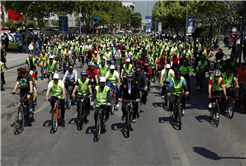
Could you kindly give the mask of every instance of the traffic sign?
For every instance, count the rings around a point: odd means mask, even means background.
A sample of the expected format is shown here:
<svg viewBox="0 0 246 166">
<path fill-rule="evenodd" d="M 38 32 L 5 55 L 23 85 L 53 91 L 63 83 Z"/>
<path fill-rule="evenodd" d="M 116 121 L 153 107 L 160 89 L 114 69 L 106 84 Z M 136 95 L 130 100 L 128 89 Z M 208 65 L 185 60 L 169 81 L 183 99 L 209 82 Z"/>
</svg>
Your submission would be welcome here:
<svg viewBox="0 0 246 166">
<path fill-rule="evenodd" d="M 100 17 L 98 16 L 94 16 L 94 19 L 100 19 Z"/>
<path fill-rule="evenodd" d="M 145 16 L 145 19 L 151 19 L 151 16 Z"/>
<path fill-rule="evenodd" d="M 62 23 L 63 25 L 64 31 L 68 31 L 68 17 L 66 16 L 67 17 L 61 16 L 59 16 L 59 31 L 62 31 Z"/>
<path fill-rule="evenodd" d="M 159 22 L 158 25 L 158 33 L 161 34 L 162 34 L 162 22 Z"/>
</svg>

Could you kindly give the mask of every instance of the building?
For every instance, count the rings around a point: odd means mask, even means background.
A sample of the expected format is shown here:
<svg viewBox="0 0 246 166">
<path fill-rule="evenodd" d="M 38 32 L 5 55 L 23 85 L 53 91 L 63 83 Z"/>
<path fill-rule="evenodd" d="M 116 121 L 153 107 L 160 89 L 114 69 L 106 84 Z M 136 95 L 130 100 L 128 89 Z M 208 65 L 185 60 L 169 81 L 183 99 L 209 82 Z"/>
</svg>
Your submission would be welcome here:
<svg viewBox="0 0 246 166">
<path fill-rule="evenodd" d="M 134 2 L 122 2 L 122 5 L 130 8 L 132 12 L 133 14 L 134 12 L 135 6 L 136 6 Z"/>
</svg>

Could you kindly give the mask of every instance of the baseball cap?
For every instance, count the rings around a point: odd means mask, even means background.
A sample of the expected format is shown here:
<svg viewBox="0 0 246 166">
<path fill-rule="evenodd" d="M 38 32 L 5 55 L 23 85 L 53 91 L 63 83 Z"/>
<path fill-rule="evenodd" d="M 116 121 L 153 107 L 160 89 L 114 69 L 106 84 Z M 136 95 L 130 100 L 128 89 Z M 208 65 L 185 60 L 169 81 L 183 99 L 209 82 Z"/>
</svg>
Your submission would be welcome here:
<svg viewBox="0 0 246 166">
<path fill-rule="evenodd" d="M 94 51 L 94 53 L 97 53 L 97 51 Z"/>
<path fill-rule="evenodd" d="M 53 59 L 53 56 L 50 56 L 49 59 Z"/>
<path fill-rule="evenodd" d="M 110 50 L 108 47 L 107 50 Z"/>
<path fill-rule="evenodd" d="M 105 77 L 101 77 L 100 80 L 100 82 L 106 82 L 106 78 Z"/>
<path fill-rule="evenodd" d="M 111 64 L 110 69 L 115 69 L 115 67 L 116 66 L 112 65 Z"/>
<path fill-rule="evenodd" d="M 166 68 L 170 68 L 170 64 L 168 64 L 167 63 Z"/>
<path fill-rule="evenodd" d="M 130 59 L 126 59 L 126 62 L 130 62 Z"/>
<path fill-rule="evenodd" d="M 57 74 L 54 74 L 53 79 L 59 79 L 59 74 L 55 73 Z"/>
</svg>

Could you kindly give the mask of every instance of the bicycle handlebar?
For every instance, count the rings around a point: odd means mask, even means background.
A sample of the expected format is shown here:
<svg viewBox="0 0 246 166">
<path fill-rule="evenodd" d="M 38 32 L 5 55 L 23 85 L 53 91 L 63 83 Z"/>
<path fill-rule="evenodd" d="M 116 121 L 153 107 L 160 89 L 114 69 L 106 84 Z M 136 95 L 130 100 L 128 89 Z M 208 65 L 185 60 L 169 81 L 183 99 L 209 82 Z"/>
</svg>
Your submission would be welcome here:
<svg viewBox="0 0 246 166">
<path fill-rule="evenodd" d="M 122 100 L 122 102 L 131 102 L 136 103 L 136 100 Z"/>
</svg>

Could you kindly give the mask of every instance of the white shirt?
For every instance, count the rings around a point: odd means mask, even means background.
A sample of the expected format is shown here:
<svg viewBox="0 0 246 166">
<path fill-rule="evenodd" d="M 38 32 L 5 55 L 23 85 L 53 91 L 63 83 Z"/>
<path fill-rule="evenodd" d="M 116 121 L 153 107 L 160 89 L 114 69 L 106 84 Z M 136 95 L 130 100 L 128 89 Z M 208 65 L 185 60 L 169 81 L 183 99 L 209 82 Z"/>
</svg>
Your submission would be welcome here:
<svg viewBox="0 0 246 166">
<path fill-rule="evenodd" d="M 29 50 L 33 50 L 34 49 L 34 45 L 33 47 L 32 42 L 28 47 Z"/>
<path fill-rule="evenodd" d="M 121 50 L 119 49 L 117 50 L 115 50 L 115 58 L 118 59 L 119 59 L 120 54 Z"/>
<path fill-rule="evenodd" d="M 131 59 L 132 55 L 132 52 L 128 51 L 130 52 L 126 52 L 126 54 L 129 56 L 127 57 Z"/>
<path fill-rule="evenodd" d="M 127 82 L 128 86 L 128 92 L 130 96 L 131 93 L 131 83 Z"/>
<path fill-rule="evenodd" d="M 53 80 L 49 82 L 48 87 L 49 88 L 51 88 L 51 83 Z M 62 81 L 62 88 L 64 88 L 64 83 Z M 56 86 L 58 85 L 56 84 L 55 84 Z M 61 80 L 60 79 L 60 81 L 61 81 Z"/>
<path fill-rule="evenodd" d="M 116 71 L 115 70 L 116 74 L 117 79 L 119 77 L 119 73 Z M 108 71 L 105 76 L 107 79 L 110 71 Z"/>
</svg>

